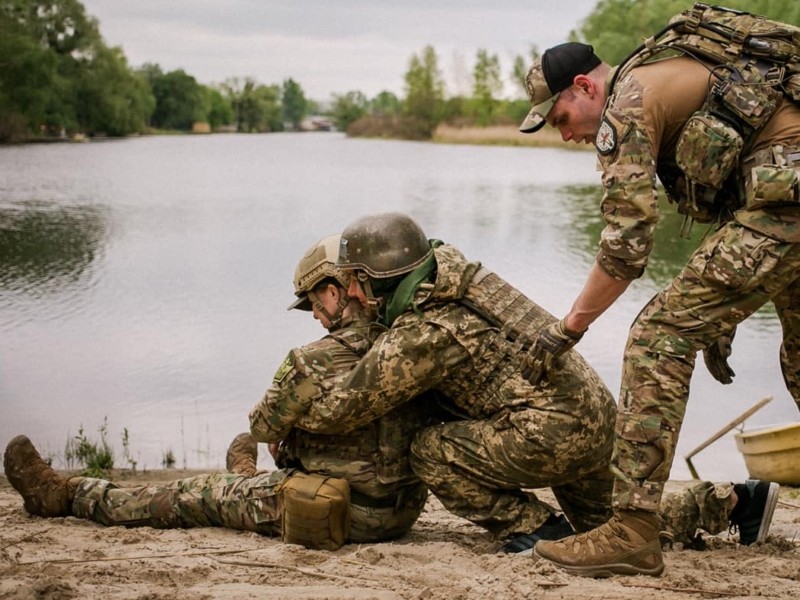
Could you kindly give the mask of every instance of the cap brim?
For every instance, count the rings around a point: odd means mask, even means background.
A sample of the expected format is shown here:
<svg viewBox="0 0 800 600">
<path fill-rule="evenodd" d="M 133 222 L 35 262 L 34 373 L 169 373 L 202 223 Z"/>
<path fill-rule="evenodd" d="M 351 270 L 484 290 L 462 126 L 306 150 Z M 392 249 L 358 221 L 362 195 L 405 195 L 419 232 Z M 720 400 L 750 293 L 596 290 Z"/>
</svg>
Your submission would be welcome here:
<svg viewBox="0 0 800 600">
<path fill-rule="evenodd" d="M 305 294 L 302 296 L 297 298 L 297 300 L 290 305 L 287 310 L 297 309 L 307 311 L 311 311 L 312 307 L 311 302 Z"/>
<path fill-rule="evenodd" d="M 552 96 L 548 99 L 536 105 L 531 109 L 519 128 L 519 131 L 525 133 L 532 133 L 537 131 L 543 127 L 546 123 L 545 117 L 549 112 L 558 98 L 558 93 Z"/>
</svg>

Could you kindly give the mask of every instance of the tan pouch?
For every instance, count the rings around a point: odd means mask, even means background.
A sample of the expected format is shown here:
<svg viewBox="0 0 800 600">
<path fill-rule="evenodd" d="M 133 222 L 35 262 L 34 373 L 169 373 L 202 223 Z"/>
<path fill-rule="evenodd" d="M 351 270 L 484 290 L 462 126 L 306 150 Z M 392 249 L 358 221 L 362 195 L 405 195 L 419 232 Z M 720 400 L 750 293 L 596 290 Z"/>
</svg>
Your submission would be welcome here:
<svg viewBox="0 0 800 600">
<path fill-rule="evenodd" d="M 312 549 L 335 550 L 344 544 L 349 534 L 350 526 L 350 494 L 349 485 L 346 480 L 317 474 L 295 473 L 284 482 L 280 489 L 283 508 L 282 523 L 282 538 L 284 542 L 298 544 Z"/>
<path fill-rule="evenodd" d="M 784 206 L 797 205 L 800 200 L 800 193 L 798 193 L 798 179 L 796 171 L 793 167 L 764 164 L 752 168 L 746 180 L 746 191 L 745 210 L 755 210 L 772 206 Z"/>
<path fill-rule="evenodd" d="M 740 134 L 730 125 L 709 112 L 697 111 L 687 122 L 679 138 L 676 149 L 676 163 L 691 182 L 716 190 L 720 188 L 738 162 L 743 146 L 743 140 Z"/>
</svg>

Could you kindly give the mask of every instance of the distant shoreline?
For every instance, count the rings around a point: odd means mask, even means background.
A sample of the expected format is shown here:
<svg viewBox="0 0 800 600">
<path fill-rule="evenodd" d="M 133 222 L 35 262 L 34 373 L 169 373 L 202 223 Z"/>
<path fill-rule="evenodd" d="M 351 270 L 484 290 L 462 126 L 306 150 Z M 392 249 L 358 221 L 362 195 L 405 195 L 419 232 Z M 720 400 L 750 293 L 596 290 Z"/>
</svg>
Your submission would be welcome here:
<svg viewBox="0 0 800 600">
<path fill-rule="evenodd" d="M 554 147 L 579 151 L 594 150 L 593 146 L 571 144 L 563 141 L 559 132 L 551 128 L 547 127 L 534 134 L 525 134 L 520 132 L 515 125 L 504 125 L 481 127 L 455 127 L 443 124 L 436 127 L 431 141 L 439 143 L 513 146 L 540 147 Z"/>
</svg>

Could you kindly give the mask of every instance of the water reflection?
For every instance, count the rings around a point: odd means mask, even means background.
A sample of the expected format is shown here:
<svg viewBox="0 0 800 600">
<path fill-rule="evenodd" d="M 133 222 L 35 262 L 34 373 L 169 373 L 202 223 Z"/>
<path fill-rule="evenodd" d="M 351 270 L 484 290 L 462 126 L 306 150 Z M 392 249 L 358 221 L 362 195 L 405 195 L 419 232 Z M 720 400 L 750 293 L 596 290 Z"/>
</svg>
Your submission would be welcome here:
<svg viewBox="0 0 800 600">
<path fill-rule="evenodd" d="M 101 252 L 106 235 L 107 223 L 105 212 L 96 206 L 64 206 L 49 202 L 28 201 L 0 206 L 0 300 L 9 294 L 22 293 L 36 297 L 60 293 L 68 289 L 73 293 L 76 288 L 86 287 L 91 277 L 91 266 Z"/>
</svg>

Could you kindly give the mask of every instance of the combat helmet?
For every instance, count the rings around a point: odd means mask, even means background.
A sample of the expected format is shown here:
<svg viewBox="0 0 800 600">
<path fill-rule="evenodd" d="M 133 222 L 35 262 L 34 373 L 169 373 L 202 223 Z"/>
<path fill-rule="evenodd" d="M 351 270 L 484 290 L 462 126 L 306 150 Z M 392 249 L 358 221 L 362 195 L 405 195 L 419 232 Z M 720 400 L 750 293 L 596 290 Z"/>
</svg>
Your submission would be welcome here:
<svg viewBox="0 0 800 600">
<path fill-rule="evenodd" d="M 365 216 L 349 224 L 341 234 L 338 265 L 342 269 L 362 271 L 372 278 L 379 279 L 390 278 L 411 272 L 428 258 L 432 252 L 429 241 L 419 224 L 410 217 L 402 213 L 391 212 Z"/>
<path fill-rule="evenodd" d="M 313 292 L 314 288 L 326 279 L 333 278 L 345 291 L 349 286 L 349 275 L 336 266 L 341 235 L 336 234 L 321 239 L 309 248 L 299 262 L 296 268 L 293 281 L 297 300 L 287 308 L 310 311 L 316 300 Z M 331 322 L 338 321 L 341 316 L 341 310 L 347 302 L 348 298 L 345 293 L 335 319 L 328 315 L 320 303 L 317 307 Z"/>
</svg>

